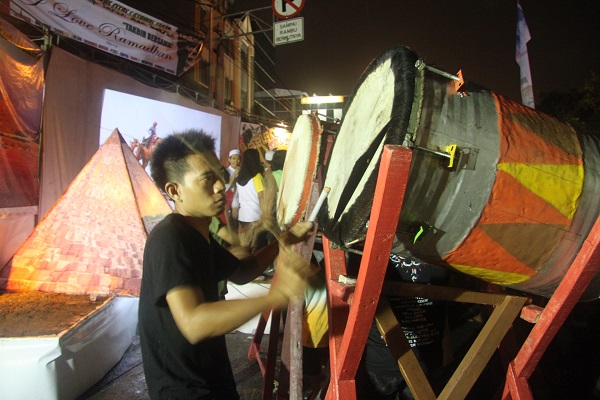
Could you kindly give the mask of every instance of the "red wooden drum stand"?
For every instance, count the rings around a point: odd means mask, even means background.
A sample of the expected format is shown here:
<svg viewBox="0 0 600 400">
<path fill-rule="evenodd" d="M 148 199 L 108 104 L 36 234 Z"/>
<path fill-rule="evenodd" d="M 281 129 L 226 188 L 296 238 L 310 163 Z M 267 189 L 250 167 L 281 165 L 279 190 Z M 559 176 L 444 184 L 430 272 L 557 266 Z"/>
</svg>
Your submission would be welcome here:
<svg viewBox="0 0 600 400">
<path fill-rule="evenodd" d="M 509 364 L 506 382 L 502 399 L 533 399 L 528 381 L 546 349 L 600 267 L 600 218 L 598 218 L 583 245 L 560 284 L 539 316 L 537 322 L 514 360 Z"/>
<path fill-rule="evenodd" d="M 600 218 L 595 224 L 588 237 L 561 283 L 543 310 L 523 307 L 528 298 L 503 294 L 475 292 L 457 288 L 394 282 L 384 283 L 385 272 L 407 183 L 413 153 L 408 147 L 387 145 L 383 152 L 359 274 L 355 284 L 340 283 L 340 277 L 347 274 L 344 250 L 333 248 L 328 238 L 323 237 L 323 245 L 329 305 L 329 340 L 331 377 L 326 399 L 346 400 L 356 399 L 355 377 L 373 318 L 392 353 L 397 360 L 401 372 L 416 400 L 435 399 L 435 395 L 404 334 L 397 334 L 399 326 L 383 294 L 427 298 L 448 301 L 493 305 L 493 311 L 454 374 L 439 394 L 437 399 L 464 399 L 498 347 L 519 313 L 530 322 L 538 321 L 514 359 L 509 362 L 502 399 L 533 399 L 528 380 L 549 344 L 600 267 Z M 300 322 L 303 304 L 301 300 L 290 305 L 282 349 L 282 371 L 290 375 L 280 377 L 283 388 L 289 389 L 289 399 L 298 400 L 302 399 L 302 366 Z M 274 312 L 266 366 L 259 358 L 260 343 L 269 312 L 263 314 L 248 356 L 258 360 L 265 380 L 263 399 L 272 399 L 280 313 Z M 316 202 L 316 190 L 312 190 L 311 205 Z M 308 243 L 302 251 L 312 250 L 312 244 Z"/>
<path fill-rule="evenodd" d="M 329 303 L 329 327 L 331 379 L 326 398 L 339 400 L 356 399 L 355 377 L 373 318 L 392 353 L 397 360 L 401 371 L 415 399 L 435 399 L 436 397 L 407 340 L 403 334 L 398 335 L 398 324 L 384 297 L 380 299 L 381 293 L 408 296 L 418 296 L 441 300 L 492 305 L 494 310 L 455 372 L 437 398 L 442 399 L 464 399 L 496 350 L 524 305 L 528 298 L 502 294 L 473 292 L 455 288 L 399 283 L 383 283 L 385 272 L 408 178 L 412 155 L 411 149 L 400 146 L 386 146 L 382 157 L 366 241 L 358 277 L 355 285 L 340 283 L 339 278 L 346 275 L 346 261 L 343 249 L 333 249 L 329 240 L 324 236 L 323 241 Z M 509 365 L 503 398 L 532 399 L 527 380 L 546 348 L 600 266 L 600 221 L 597 221 L 583 248 L 542 314 L 542 318 L 533 330 L 517 356 Z"/>
</svg>

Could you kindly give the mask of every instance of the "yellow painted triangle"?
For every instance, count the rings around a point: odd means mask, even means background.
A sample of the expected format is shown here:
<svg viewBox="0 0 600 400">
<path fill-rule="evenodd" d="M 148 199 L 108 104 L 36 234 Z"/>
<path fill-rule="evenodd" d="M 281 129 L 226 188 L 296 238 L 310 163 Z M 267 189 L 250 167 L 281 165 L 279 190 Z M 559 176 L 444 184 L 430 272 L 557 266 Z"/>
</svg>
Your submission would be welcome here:
<svg viewBox="0 0 600 400">
<path fill-rule="evenodd" d="M 543 164 L 499 163 L 498 169 L 504 171 L 512 176 L 528 189 L 553 206 L 560 212 L 571 220 L 575 213 L 582 190 L 584 177 L 584 170 L 583 165 Z"/>
</svg>

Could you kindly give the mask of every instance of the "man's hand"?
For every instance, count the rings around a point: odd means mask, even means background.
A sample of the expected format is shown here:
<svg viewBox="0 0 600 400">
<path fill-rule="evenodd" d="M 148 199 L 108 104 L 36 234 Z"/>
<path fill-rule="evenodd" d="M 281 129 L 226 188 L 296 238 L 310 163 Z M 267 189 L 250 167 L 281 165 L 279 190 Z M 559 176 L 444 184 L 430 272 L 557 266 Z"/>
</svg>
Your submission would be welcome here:
<svg viewBox="0 0 600 400">
<path fill-rule="evenodd" d="M 276 260 L 276 271 L 279 271 L 279 268 L 290 268 L 295 271 L 304 279 L 310 276 L 314 273 L 313 269 L 309 263 L 297 252 L 293 251 L 291 247 L 280 246 L 279 254 Z"/>
<path fill-rule="evenodd" d="M 271 290 L 269 294 L 274 298 L 277 307 L 283 307 L 288 303 L 289 299 L 303 294 L 306 284 L 306 277 L 311 273 L 311 269 L 308 263 L 298 254 L 290 251 L 282 249 L 276 261 L 276 277 L 273 282 Z"/>
<path fill-rule="evenodd" d="M 283 239 L 283 243 L 287 246 L 295 244 L 303 241 L 307 239 L 312 233 L 314 227 L 314 223 L 308 221 L 299 222 L 289 229 Z"/>
<path fill-rule="evenodd" d="M 226 249 L 231 253 L 237 258 L 241 260 L 247 257 L 251 254 L 250 249 L 249 247 L 237 245 L 235 246 L 230 246 L 230 247 Z"/>
</svg>

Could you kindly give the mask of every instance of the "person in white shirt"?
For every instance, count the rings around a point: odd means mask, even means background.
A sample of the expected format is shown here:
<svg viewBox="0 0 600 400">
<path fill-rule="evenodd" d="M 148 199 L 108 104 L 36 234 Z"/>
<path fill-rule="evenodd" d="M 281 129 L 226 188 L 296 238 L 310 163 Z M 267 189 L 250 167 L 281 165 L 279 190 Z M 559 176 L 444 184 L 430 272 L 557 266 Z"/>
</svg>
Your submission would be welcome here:
<svg viewBox="0 0 600 400">
<path fill-rule="evenodd" d="M 259 220 L 261 216 L 262 210 L 261 205 L 264 201 L 264 188 L 263 184 L 264 174 L 264 168 L 260 160 L 260 156 L 258 150 L 254 149 L 247 149 L 243 155 L 240 170 L 236 182 L 236 190 L 235 197 L 232 204 L 232 209 L 237 205 L 237 218 L 239 225 L 239 229 L 240 241 L 242 245 L 249 246 L 253 250 L 257 250 L 263 246 L 263 236 Z"/>
</svg>

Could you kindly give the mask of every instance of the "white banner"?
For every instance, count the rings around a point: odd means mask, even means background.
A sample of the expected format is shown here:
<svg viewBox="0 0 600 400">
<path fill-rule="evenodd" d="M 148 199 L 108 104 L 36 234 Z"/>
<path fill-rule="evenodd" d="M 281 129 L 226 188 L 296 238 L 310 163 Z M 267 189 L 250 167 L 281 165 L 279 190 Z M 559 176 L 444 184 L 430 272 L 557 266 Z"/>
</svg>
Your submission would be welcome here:
<svg viewBox="0 0 600 400">
<path fill-rule="evenodd" d="M 46 26 L 54 32 L 118 56 L 177 75 L 183 73 L 199 60 L 199 56 L 203 43 L 198 39 L 180 33 L 175 26 L 163 22 L 117 1 L 107 0 L 10 0 L 11 14 L 38 26 Z"/>
<path fill-rule="evenodd" d="M 531 75 L 527 49 L 527 42 L 531 39 L 527 24 L 519 1 L 517 1 L 517 29 L 516 52 L 516 61 L 520 67 L 520 81 L 522 100 L 522 104 L 535 109 Z"/>
</svg>

